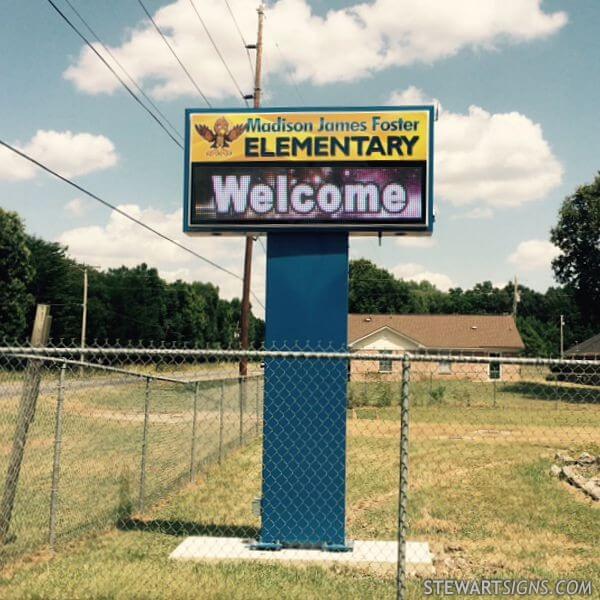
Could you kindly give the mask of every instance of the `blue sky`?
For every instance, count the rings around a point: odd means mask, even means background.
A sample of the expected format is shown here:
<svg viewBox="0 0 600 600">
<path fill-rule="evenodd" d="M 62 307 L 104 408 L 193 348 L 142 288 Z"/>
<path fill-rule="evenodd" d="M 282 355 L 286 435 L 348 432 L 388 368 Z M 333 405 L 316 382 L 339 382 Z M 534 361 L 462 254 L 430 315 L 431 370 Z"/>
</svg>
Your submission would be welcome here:
<svg viewBox="0 0 600 600">
<path fill-rule="evenodd" d="M 441 287 L 468 286 L 485 279 L 501 284 L 516 275 L 526 284 L 542 290 L 553 283 L 549 262 L 556 251 L 547 240 L 562 199 L 579 184 L 591 181 L 599 167 L 600 139 L 596 112 L 600 102 L 600 39 L 597 34 L 600 6 L 596 0 L 572 2 L 525 0 L 518 2 L 491 0 L 422 1 L 417 6 L 405 0 L 338 1 L 280 0 L 267 4 L 265 105 L 367 105 L 414 99 L 438 99 L 442 108 L 437 128 L 436 228 L 431 241 L 400 244 L 393 239 L 351 241 L 352 256 L 365 256 L 403 276 L 417 279 L 427 275 Z M 184 237 L 180 232 L 183 158 L 181 152 L 118 85 L 97 58 L 82 53 L 82 43 L 44 0 L 7 0 L 0 28 L 0 60 L 3 84 L 0 94 L 0 137 L 32 152 L 88 188 L 132 212 L 227 267 L 241 273 L 242 243 L 237 238 L 221 241 Z M 104 267 L 145 261 L 158 266 L 165 276 L 215 281 L 227 296 L 239 295 L 239 283 L 134 228 L 61 183 L 39 174 L 2 153 L 0 157 L 0 205 L 21 213 L 30 232 L 69 244 L 73 256 Z M 107 2 L 71 1 L 127 66 L 172 122 L 182 129 L 184 107 L 203 105 L 134 1 Z M 187 0 L 175 2 L 148 0 L 146 4 L 167 32 L 214 106 L 241 105 Z M 246 57 L 222 0 L 195 0 L 241 85 L 250 92 L 250 75 Z M 230 0 L 246 38 L 255 36 L 255 2 Z M 264 254 L 257 244 L 254 287 L 259 296 L 264 292 Z M 290 78 L 291 72 L 301 91 L 302 102 Z M 72 16 L 63 0 L 55 2 Z"/>
</svg>

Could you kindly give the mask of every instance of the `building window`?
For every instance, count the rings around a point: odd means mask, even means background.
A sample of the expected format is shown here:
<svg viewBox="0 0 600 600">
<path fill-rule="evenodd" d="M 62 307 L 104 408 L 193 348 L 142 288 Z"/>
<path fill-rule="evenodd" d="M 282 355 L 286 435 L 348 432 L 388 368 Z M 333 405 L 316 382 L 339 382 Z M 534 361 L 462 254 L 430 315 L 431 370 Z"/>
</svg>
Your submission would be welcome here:
<svg viewBox="0 0 600 600">
<path fill-rule="evenodd" d="M 442 374 L 451 374 L 452 372 L 452 365 L 450 361 L 440 361 L 439 364 L 439 373 Z"/>
<path fill-rule="evenodd" d="M 391 373 L 392 371 L 392 360 L 390 359 L 382 359 L 380 360 L 379 361 L 379 373 Z"/>
<path fill-rule="evenodd" d="M 489 380 L 500 380 L 501 378 L 502 371 L 501 367 L 501 363 L 496 361 L 491 361 L 488 366 L 489 376 Z M 489 356 L 493 356 L 497 357 L 501 355 L 497 354 L 492 354 Z"/>
</svg>

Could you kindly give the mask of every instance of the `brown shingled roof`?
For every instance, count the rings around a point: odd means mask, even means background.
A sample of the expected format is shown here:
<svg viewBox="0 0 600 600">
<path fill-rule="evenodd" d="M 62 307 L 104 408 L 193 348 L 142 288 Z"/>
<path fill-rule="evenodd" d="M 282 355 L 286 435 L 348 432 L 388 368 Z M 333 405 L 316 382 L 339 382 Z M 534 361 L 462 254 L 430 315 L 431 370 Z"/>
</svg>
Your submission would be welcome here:
<svg viewBox="0 0 600 600">
<path fill-rule="evenodd" d="M 525 349 L 513 316 L 493 315 L 372 315 L 350 314 L 348 324 L 348 337 L 351 344 L 383 328 L 387 327 L 429 349 L 478 349 L 501 348 L 518 351 Z"/>
<path fill-rule="evenodd" d="M 572 347 L 564 353 L 569 356 L 584 355 L 600 355 L 600 333 Z"/>
</svg>

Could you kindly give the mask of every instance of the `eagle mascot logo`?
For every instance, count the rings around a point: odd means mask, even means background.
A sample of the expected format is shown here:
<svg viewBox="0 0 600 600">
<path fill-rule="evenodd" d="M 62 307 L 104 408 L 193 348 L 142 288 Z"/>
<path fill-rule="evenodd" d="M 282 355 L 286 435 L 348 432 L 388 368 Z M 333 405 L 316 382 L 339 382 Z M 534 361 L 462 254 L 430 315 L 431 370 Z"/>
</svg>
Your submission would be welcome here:
<svg viewBox="0 0 600 600">
<path fill-rule="evenodd" d="M 200 136 L 211 144 L 211 149 L 207 153 L 208 156 L 231 156 L 232 152 L 229 148 L 229 144 L 239 137 L 246 129 L 246 124 L 241 124 L 230 128 L 229 123 L 224 117 L 217 119 L 212 130 L 205 125 L 195 125 L 196 130 Z"/>
</svg>

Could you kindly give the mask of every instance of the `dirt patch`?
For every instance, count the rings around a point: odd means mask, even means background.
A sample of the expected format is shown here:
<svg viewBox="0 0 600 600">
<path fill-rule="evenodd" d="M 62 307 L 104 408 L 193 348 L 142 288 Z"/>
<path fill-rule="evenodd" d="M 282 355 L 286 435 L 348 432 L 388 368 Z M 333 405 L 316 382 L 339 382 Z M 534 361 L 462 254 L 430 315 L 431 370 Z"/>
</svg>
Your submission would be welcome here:
<svg viewBox="0 0 600 600">
<path fill-rule="evenodd" d="M 27 440 L 27 447 L 30 449 L 44 449 L 52 447 L 55 441 L 51 438 L 44 438 L 42 439 L 31 439 Z M 8 456 L 12 449 L 12 444 L 3 444 L 0 448 L 0 454 L 4 456 Z"/>
<path fill-rule="evenodd" d="M 459 530 L 459 526 L 451 521 L 432 517 L 426 510 L 423 516 L 414 523 L 415 529 L 422 531 L 426 534 L 428 533 L 441 534 L 457 534 Z"/>
<path fill-rule="evenodd" d="M 87 418 L 129 423 L 143 423 L 145 417 L 143 412 L 139 411 L 129 411 L 92 408 L 86 405 L 77 403 L 72 403 L 69 407 L 69 413 Z M 193 411 L 182 411 L 180 412 L 151 412 L 149 416 L 150 423 L 176 424 L 183 423 L 191 423 L 193 419 Z M 218 423 L 220 417 L 218 411 L 197 411 L 197 422 L 206 424 L 211 422 Z M 230 411 L 224 412 L 224 423 L 239 422 L 239 413 Z M 256 419 L 255 415 L 249 414 L 244 414 L 244 424 L 254 423 Z"/>
<path fill-rule="evenodd" d="M 430 543 L 434 557 L 434 563 L 437 577 L 467 578 L 485 572 L 487 577 L 499 576 L 507 572 L 533 572 L 539 565 L 539 558 L 535 553 L 542 551 L 545 557 L 544 567 L 558 573 L 572 572 L 590 563 L 590 558 L 582 555 L 581 550 L 590 550 L 588 545 L 573 542 L 565 535 L 532 532 L 508 525 L 504 522 L 491 523 L 493 530 L 497 533 L 495 537 L 496 543 L 490 545 L 490 539 L 474 540 L 439 539 Z M 531 559 L 525 558 L 531 554 Z"/>
<path fill-rule="evenodd" d="M 510 429 L 498 429 L 480 424 L 476 426 L 458 423 L 410 423 L 410 440 L 458 440 L 485 443 L 512 442 L 514 441 L 535 444 L 547 444 L 549 440 L 558 441 L 565 444 L 588 438 L 590 434 L 589 428 L 568 426 L 551 427 L 531 426 L 521 426 Z M 354 436 L 363 436 L 375 438 L 398 438 L 400 431 L 400 423 L 396 421 L 373 420 L 367 419 L 350 419 L 348 423 L 348 434 Z"/>
<path fill-rule="evenodd" d="M 475 465 L 467 467 L 459 467 L 455 466 L 447 470 L 443 468 L 432 470 L 426 470 L 415 475 L 415 481 L 411 481 L 411 489 L 417 491 L 434 486 L 447 485 L 456 480 L 466 483 L 483 471 L 499 471 L 503 469 L 514 467 L 518 465 L 529 463 L 531 458 L 527 456 L 523 456 L 519 458 L 491 461 L 484 464 Z"/>
<path fill-rule="evenodd" d="M 392 499 L 397 497 L 397 490 L 392 490 L 392 491 L 374 496 L 363 498 L 351 505 L 348 510 L 347 517 L 347 524 L 350 526 L 354 524 L 360 516 L 380 506 L 384 505 Z"/>
</svg>

